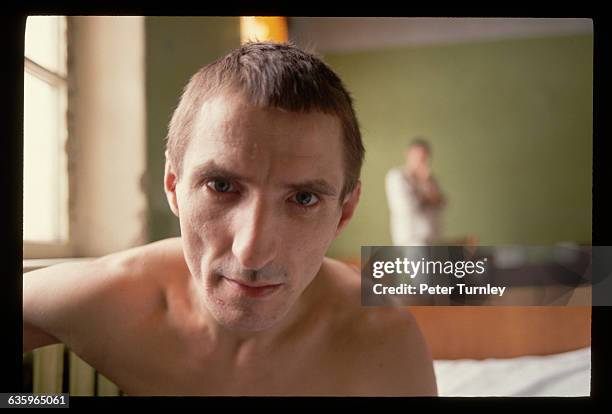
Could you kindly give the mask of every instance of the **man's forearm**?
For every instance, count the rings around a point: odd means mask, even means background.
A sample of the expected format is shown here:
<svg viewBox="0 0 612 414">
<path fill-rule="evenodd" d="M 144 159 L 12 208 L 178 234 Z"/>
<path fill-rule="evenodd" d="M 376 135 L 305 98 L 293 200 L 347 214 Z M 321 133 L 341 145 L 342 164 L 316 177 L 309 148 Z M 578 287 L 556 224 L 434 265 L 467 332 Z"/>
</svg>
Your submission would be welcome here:
<svg viewBox="0 0 612 414">
<path fill-rule="evenodd" d="M 444 204 L 444 198 L 436 184 L 432 182 L 427 182 L 423 188 L 423 198 L 426 204 L 430 206 L 439 206 Z"/>
<path fill-rule="evenodd" d="M 37 327 L 31 324 L 24 320 L 23 323 L 23 354 L 37 348 L 61 342 L 61 341 Z"/>
</svg>

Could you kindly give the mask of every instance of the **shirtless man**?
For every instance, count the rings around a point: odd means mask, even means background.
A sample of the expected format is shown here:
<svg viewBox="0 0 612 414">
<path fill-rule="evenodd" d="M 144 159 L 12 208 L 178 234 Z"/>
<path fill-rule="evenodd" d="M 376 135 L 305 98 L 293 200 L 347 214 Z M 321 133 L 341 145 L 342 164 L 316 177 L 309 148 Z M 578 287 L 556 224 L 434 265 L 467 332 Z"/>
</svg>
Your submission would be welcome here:
<svg viewBox="0 0 612 414">
<path fill-rule="evenodd" d="M 361 308 L 359 274 L 348 266 L 324 256 L 330 244 L 348 223 L 360 199 L 359 173 L 364 152 L 350 97 L 336 75 L 317 58 L 290 45 L 255 43 L 241 47 L 195 74 L 186 88 L 169 127 L 164 184 L 170 207 L 180 221 L 181 237 L 160 241 L 86 262 L 63 264 L 25 274 L 23 287 L 24 351 L 61 341 L 129 395 L 284 395 L 385 396 L 437 395 L 431 357 L 413 316 L 404 308 Z"/>
</svg>

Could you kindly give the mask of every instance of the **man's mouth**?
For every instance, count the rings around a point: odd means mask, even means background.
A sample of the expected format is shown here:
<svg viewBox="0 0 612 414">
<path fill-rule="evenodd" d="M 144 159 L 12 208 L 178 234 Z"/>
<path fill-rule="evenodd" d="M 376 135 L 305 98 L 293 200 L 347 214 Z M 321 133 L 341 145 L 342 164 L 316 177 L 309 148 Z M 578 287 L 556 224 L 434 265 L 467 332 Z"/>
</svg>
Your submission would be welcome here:
<svg viewBox="0 0 612 414">
<path fill-rule="evenodd" d="M 234 291 L 240 294 L 253 298 L 263 298 L 269 296 L 273 293 L 277 291 L 282 285 L 282 283 L 275 284 L 265 283 L 251 283 L 240 281 L 235 280 L 222 276 L 222 281 L 226 284 Z"/>
</svg>

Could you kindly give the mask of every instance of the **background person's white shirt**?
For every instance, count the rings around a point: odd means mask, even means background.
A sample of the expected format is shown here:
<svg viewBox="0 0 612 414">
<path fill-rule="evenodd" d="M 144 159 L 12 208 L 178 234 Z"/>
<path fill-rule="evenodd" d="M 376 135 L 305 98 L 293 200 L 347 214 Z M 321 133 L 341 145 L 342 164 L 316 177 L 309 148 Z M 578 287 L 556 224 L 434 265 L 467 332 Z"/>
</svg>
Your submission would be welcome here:
<svg viewBox="0 0 612 414">
<path fill-rule="evenodd" d="M 436 206 L 424 205 L 419 199 L 415 188 L 415 184 L 404 175 L 402 168 L 398 167 L 390 170 L 387 174 L 385 180 L 386 193 L 390 212 L 390 223 L 391 237 L 394 245 L 426 245 L 439 240 L 441 236 L 441 218 L 443 206 Z"/>
</svg>

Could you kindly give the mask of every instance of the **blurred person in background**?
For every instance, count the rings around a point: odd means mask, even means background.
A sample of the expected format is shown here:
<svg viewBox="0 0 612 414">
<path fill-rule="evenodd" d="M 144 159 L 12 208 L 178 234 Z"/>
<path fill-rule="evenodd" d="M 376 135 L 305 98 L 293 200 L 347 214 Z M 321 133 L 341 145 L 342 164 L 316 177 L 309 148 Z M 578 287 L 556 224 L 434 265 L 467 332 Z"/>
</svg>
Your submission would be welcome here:
<svg viewBox="0 0 612 414">
<path fill-rule="evenodd" d="M 442 237 L 442 215 L 446 204 L 446 200 L 431 170 L 430 164 L 431 156 L 431 146 L 425 139 L 418 137 L 411 141 L 405 152 L 405 165 L 393 168 L 387 173 L 385 180 L 386 193 L 390 212 L 390 227 L 393 244 L 397 246 L 411 245 L 415 246 L 439 243 Z"/>
</svg>

